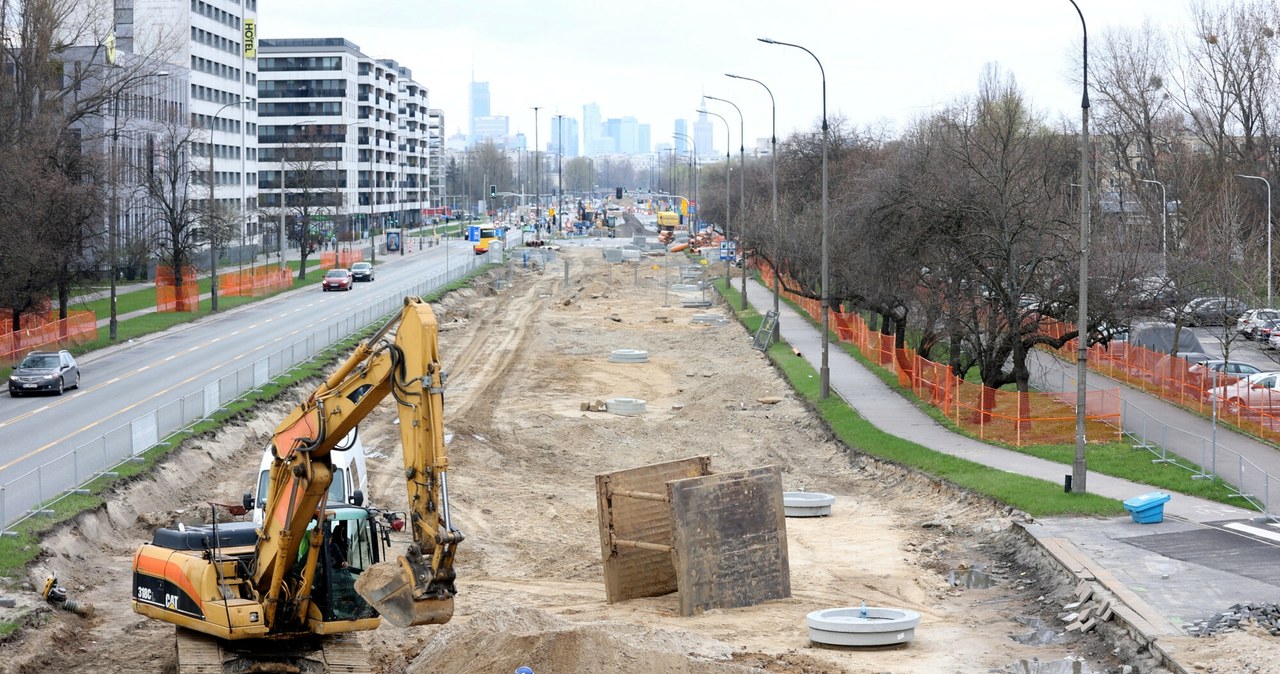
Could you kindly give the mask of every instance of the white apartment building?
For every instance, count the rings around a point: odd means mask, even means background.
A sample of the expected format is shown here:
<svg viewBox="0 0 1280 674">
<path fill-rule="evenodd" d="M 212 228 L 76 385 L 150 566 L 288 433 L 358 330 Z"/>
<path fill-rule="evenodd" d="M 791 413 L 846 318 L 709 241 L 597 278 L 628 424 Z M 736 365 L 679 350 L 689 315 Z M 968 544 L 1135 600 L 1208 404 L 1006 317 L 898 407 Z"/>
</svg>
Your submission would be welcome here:
<svg viewBox="0 0 1280 674">
<path fill-rule="evenodd" d="M 188 70 L 190 124 L 197 131 L 192 149 L 193 179 L 198 185 L 192 194 L 207 199 L 208 163 L 212 158 L 214 197 L 227 210 L 240 213 L 242 239 L 250 243 L 261 242 L 258 216 L 257 71 L 255 56 L 257 0 L 115 0 L 115 32 L 118 49 L 163 57 Z"/>
<path fill-rule="evenodd" d="M 443 194 L 443 158 L 433 157 L 432 148 L 443 145 L 443 114 L 428 108 L 428 90 L 412 78 L 412 73 L 394 61 L 369 57 L 355 44 L 343 38 L 261 39 L 258 51 L 259 62 L 261 175 L 259 182 L 261 204 L 266 210 L 279 209 L 281 189 L 280 165 L 291 148 L 303 142 L 321 145 L 329 183 L 340 197 L 326 206 L 331 212 L 333 234 L 339 238 L 367 236 L 370 228 L 422 223 L 425 209 L 431 207 L 431 193 Z M 300 184 L 295 165 L 290 163 L 283 184 L 290 208 L 303 196 L 289 185 Z"/>
</svg>

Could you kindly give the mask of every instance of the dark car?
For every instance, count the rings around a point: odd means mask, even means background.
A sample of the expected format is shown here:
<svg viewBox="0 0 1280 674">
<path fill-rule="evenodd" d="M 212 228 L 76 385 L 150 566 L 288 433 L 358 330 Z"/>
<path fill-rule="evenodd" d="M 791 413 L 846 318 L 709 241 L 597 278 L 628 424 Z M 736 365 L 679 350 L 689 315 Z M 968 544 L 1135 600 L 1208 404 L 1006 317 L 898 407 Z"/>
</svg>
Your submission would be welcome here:
<svg viewBox="0 0 1280 674">
<path fill-rule="evenodd" d="M 352 272 L 346 269 L 332 269 L 325 273 L 322 283 L 322 291 L 337 290 L 351 290 L 354 284 Z"/>
<path fill-rule="evenodd" d="M 367 262 L 357 262 L 352 264 L 350 271 L 355 281 L 374 281 L 374 273 L 372 264 Z"/>
<path fill-rule="evenodd" d="M 1247 304 L 1234 298 L 1214 297 L 1202 297 L 1190 301 L 1183 307 L 1181 314 L 1188 326 L 1220 326 L 1236 320 L 1248 310 Z"/>
<path fill-rule="evenodd" d="M 77 362 L 67 350 L 54 352 L 32 351 L 13 370 L 9 379 L 9 392 L 12 397 L 18 397 L 26 393 L 51 392 L 61 395 L 64 390 L 79 388 L 80 374 Z"/>
</svg>

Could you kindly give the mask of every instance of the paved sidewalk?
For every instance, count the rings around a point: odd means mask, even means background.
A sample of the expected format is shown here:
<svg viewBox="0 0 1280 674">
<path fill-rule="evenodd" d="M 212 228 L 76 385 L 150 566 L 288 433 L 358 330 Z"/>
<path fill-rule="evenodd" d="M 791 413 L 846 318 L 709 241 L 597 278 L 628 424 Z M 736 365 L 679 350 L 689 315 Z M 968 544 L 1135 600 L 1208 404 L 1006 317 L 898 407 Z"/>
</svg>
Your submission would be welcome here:
<svg viewBox="0 0 1280 674">
<path fill-rule="evenodd" d="M 1205 523 L 1250 519 L 1257 513 L 1176 493 L 1164 507 L 1165 520 L 1157 524 L 1135 524 L 1131 518 L 1045 518 L 1024 528 L 1075 577 L 1100 584 L 1128 606 L 1128 614 L 1122 618 L 1141 639 L 1150 641 L 1154 650 L 1172 650 L 1158 645 L 1158 638 L 1185 634 L 1182 625 L 1210 617 L 1241 601 L 1280 602 L 1280 573 L 1269 582 L 1223 570 L 1162 555 L 1152 550 L 1156 543 L 1200 532 L 1222 532 Z M 834 337 L 829 344 L 830 388 L 871 423 L 886 432 L 938 451 L 1013 473 L 1045 479 L 1047 488 L 1060 489 L 1072 466 L 1047 461 L 955 434 L 937 423 L 843 351 Z M 781 336 L 817 370 L 821 364 L 821 330 L 782 302 L 779 320 Z M 1090 492 L 1124 501 L 1159 489 L 1089 471 L 1086 482 Z M 772 291 L 755 280 L 747 284 L 748 301 L 762 314 L 773 307 Z M 1280 554 L 1273 548 L 1261 552 L 1272 556 L 1280 568 Z M 1171 666 L 1177 668 L 1176 657 L 1170 656 Z"/>
</svg>

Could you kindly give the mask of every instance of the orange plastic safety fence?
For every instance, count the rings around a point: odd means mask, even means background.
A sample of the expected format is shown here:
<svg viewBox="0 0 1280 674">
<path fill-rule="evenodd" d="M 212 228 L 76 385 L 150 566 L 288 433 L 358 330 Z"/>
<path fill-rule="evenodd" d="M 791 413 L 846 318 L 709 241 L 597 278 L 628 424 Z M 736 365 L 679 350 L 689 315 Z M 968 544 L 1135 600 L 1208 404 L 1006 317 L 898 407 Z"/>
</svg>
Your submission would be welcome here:
<svg viewBox="0 0 1280 674">
<path fill-rule="evenodd" d="M 830 319 L 839 340 L 855 346 L 870 361 L 896 374 L 900 383 L 943 412 L 960 427 L 982 438 L 1018 445 L 1041 444 L 1064 444 L 1075 441 L 1076 392 L 1028 392 L 1004 391 L 966 382 L 954 375 L 946 365 L 927 360 L 908 348 L 896 348 L 894 335 L 872 330 L 857 313 L 832 310 Z M 1096 442 L 1120 440 L 1121 434 L 1121 401 L 1118 390 L 1089 391 L 1085 402 L 1086 436 Z M 779 291 L 816 320 L 821 320 L 821 302 L 784 291 Z M 765 266 L 761 273 L 767 285 L 778 282 L 776 275 Z M 1062 326 L 1050 326 L 1059 331 Z"/>
<path fill-rule="evenodd" d="M 1238 380 L 1232 376 L 1189 365 L 1185 360 L 1125 342 L 1112 342 L 1105 346 L 1097 344 L 1088 348 L 1087 365 L 1091 370 L 1141 389 L 1172 403 L 1207 414 L 1212 411 L 1209 390 L 1216 386 L 1235 384 Z M 1076 357 L 1076 341 L 1072 339 L 1055 352 L 1063 359 L 1074 361 Z M 1075 330 L 1074 324 L 1057 322 L 1045 330 L 1059 336 Z"/>
<path fill-rule="evenodd" d="M 97 330 L 96 315 L 90 311 L 69 311 L 67 319 L 56 319 L 56 313 L 46 314 L 26 314 L 20 320 L 21 330 L 0 333 L 0 362 L 12 364 L 17 361 L 28 352 L 34 350 L 63 348 L 96 340 L 98 335 Z"/>
<path fill-rule="evenodd" d="M 222 296 L 260 296 L 293 286 L 293 275 L 289 270 L 280 268 L 274 265 L 266 265 L 243 270 L 232 271 L 219 275 L 219 291 Z"/>
</svg>

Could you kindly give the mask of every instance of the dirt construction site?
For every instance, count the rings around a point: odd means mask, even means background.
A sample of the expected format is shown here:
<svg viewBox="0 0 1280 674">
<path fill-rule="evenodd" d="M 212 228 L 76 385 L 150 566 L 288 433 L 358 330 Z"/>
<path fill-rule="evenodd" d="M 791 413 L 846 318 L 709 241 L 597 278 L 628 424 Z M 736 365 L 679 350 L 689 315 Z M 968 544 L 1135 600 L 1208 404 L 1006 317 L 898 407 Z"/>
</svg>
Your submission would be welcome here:
<svg viewBox="0 0 1280 674">
<path fill-rule="evenodd" d="M 1013 527 L 1027 516 L 903 469 L 873 460 L 836 441 L 818 417 L 798 398 L 719 298 L 708 308 L 686 308 L 665 289 L 661 259 L 610 264 L 597 249 L 566 247 L 546 270 L 517 269 L 491 274 L 435 303 L 448 386 L 444 400 L 454 523 L 467 535 L 458 552 L 455 615 L 446 625 L 400 629 L 387 624 L 358 637 L 377 673 L 510 673 L 523 666 L 538 674 L 580 672 L 969 673 L 1148 672 L 1161 671 L 1115 632 L 1066 633 L 1055 616 L 1073 591 Z M 206 520 L 210 501 L 236 503 L 253 482 L 263 448 L 277 422 L 311 390 L 305 384 L 220 431 L 189 441 L 149 474 L 114 489 L 106 505 L 49 534 L 30 576 L 4 592 L 19 595 L 17 608 L 0 608 L 0 620 L 20 620 L 25 626 L 0 647 L 0 672 L 176 672 L 173 626 L 133 614 L 129 603 L 131 554 L 157 527 Z M 714 473 L 777 466 L 784 490 L 835 495 L 830 516 L 785 519 L 785 556 L 790 586 L 789 597 L 683 615 L 679 592 L 609 603 L 606 592 L 596 476 L 690 457 L 707 457 Z M 922 618 L 909 643 L 871 648 L 820 646 L 810 641 L 805 619 L 811 611 L 864 605 L 917 611 Z M 405 498 L 395 412 L 389 401 L 359 429 L 370 456 L 370 501 L 389 508 Z M 54 571 L 73 598 L 95 607 L 90 617 L 48 609 L 37 591 Z M 593 411 L 583 404 L 620 398 L 645 401 L 642 414 Z M 646 362 L 609 362 L 619 348 L 647 351 Z M 1197 669 L 1206 672 L 1263 672 L 1269 661 L 1252 667 Z M 693 321 L 694 312 L 724 313 L 726 321 Z"/>
</svg>

